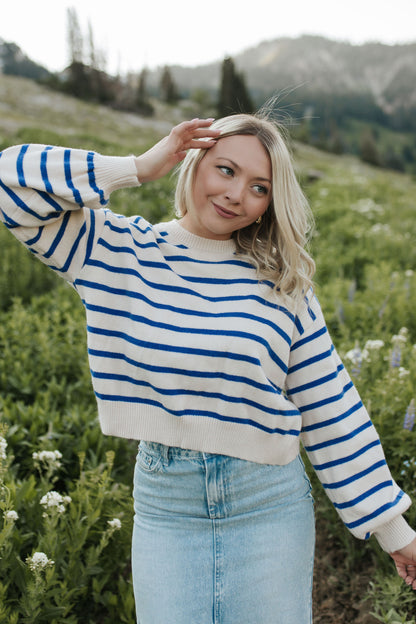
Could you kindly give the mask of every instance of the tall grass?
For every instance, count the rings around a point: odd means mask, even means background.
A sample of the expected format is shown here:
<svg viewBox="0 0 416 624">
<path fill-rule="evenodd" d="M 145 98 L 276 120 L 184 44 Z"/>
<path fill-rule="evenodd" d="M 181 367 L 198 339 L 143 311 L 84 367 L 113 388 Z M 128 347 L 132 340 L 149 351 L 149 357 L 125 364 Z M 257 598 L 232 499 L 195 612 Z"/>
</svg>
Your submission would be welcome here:
<svg viewBox="0 0 416 624">
<path fill-rule="evenodd" d="M 131 486 L 136 444 L 131 441 L 105 437 L 100 432 L 87 363 L 83 309 L 74 291 L 22 248 L 5 228 L 0 228 L 0 324 L 0 621 L 15 623 L 96 623 L 135 622 L 129 562 L 131 524 Z M 414 424 L 416 365 L 416 256 L 415 182 L 410 177 L 370 168 L 351 158 L 328 156 L 305 146 L 295 146 L 295 160 L 316 218 L 316 230 L 310 246 L 317 263 L 316 287 L 333 339 L 360 392 L 378 430 L 394 477 L 413 499 L 416 494 L 416 428 Z M 397 577 L 390 559 L 371 541 L 364 546 L 353 539 L 342 525 L 312 473 L 318 517 L 351 576 L 368 559 L 373 581 L 362 593 L 369 596 L 379 622 L 415 622 L 416 599 Z M 29 140 L 63 143 L 118 154 L 135 152 L 152 142 L 149 127 L 138 139 L 126 130 L 127 118 L 96 110 L 97 126 L 94 133 L 92 108 L 83 116 L 66 113 L 67 125 L 50 130 L 39 112 L 38 120 L 23 116 L 13 129 L 0 130 L 0 142 L 4 145 Z M 117 191 L 112 200 L 113 211 L 128 214 L 138 213 L 155 222 L 172 216 L 171 195 L 174 180 L 169 178 L 134 190 Z M 416 511 L 413 507 L 406 516 L 416 527 Z M 130 127 L 139 136 L 138 124 Z M 313 168 L 315 182 L 308 182 Z M 159 138 L 160 131 L 155 130 L 152 137 Z"/>
</svg>

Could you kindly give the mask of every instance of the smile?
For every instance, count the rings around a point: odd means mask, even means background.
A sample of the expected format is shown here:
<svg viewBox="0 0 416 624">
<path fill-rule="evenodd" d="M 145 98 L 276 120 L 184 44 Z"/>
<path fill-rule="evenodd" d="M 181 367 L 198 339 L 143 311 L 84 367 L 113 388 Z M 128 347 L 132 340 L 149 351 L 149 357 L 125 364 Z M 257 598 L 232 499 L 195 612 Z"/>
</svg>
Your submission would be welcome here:
<svg viewBox="0 0 416 624">
<path fill-rule="evenodd" d="M 218 215 L 224 218 L 230 219 L 238 216 L 237 214 L 220 206 L 220 205 L 213 203 L 214 208 Z"/>
</svg>

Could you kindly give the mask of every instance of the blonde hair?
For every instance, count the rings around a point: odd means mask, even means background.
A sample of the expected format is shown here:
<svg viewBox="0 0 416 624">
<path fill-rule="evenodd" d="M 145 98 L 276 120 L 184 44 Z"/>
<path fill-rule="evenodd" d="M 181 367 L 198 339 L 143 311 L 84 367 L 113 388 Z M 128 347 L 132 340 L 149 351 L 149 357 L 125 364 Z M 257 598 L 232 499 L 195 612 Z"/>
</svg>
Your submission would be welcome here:
<svg viewBox="0 0 416 624">
<path fill-rule="evenodd" d="M 213 122 L 212 127 L 222 130 L 219 139 L 235 135 L 255 135 L 265 148 L 270 158 L 272 169 L 272 201 L 263 216 L 260 224 L 254 223 L 233 233 L 238 254 L 252 263 L 256 268 L 261 279 L 270 279 L 280 293 L 298 299 L 304 296 L 313 285 L 312 278 L 315 271 L 315 264 L 305 248 L 312 228 L 313 220 L 310 208 L 295 174 L 291 156 L 278 125 L 263 112 L 255 115 L 239 114 L 229 116 Z M 190 150 L 180 167 L 175 196 L 175 207 L 178 218 L 184 216 L 193 201 L 193 189 L 197 168 L 207 150 Z"/>
</svg>

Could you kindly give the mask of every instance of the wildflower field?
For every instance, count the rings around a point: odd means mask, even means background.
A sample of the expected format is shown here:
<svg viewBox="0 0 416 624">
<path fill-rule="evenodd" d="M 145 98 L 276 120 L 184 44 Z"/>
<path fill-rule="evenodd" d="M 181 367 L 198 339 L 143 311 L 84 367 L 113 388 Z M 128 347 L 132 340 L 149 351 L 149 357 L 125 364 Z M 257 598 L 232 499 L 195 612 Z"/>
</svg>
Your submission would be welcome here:
<svg viewBox="0 0 416 624">
<path fill-rule="evenodd" d="M 74 291 L 22 248 L 4 227 L 0 227 L 0 622 L 15 624 L 93 624 L 135 623 L 130 567 L 130 539 L 132 523 L 131 486 L 137 443 L 101 435 L 88 371 L 83 308 Z M 378 430 L 394 478 L 416 500 L 416 182 L 408 176 L 372 168 L 351 157 L 337 157 L 300 145 L 292 146 L 299 177 L 312 206 L 317 225 L 310 246 L 317 263 L 316 288 L 334 342 L 352 376 Z M 310 469 L 315 491 L 318 536 L 314 595 L 316 624 L 374 624 L 416 624 L 416 598 L 397 576 L 391 558 L 380 550 L 375 541 L 358 542 L 346 531 Z M 0 147 L 28 141 L 65 144 L 116 154 L 138 153 L 164 133 L 162 126 L 141 125 L 138 119 L 42 92 L 34 91 L 32 106 L 5 98 L 27 83 L 0 78 L 0 96 L 11 104 L 0 122 Z M 169 177 L 138 189 L 117 191 L 111 200 L 114 212 L 138 213 L 155 222 L 172 216 L 171 195 L 174 181 Z M 411 524 L 416 527 L 416 505 L 406 515 Z"/>
</svg>

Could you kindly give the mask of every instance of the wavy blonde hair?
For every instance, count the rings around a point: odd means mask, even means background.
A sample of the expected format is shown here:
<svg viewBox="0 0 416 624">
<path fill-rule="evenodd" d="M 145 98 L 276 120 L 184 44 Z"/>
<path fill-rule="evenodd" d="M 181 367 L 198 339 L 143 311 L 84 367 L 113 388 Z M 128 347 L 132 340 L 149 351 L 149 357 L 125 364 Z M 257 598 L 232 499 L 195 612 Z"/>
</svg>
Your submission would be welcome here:
<svg viewBox="0 0 416 624">
<path fill-rule="evenodd" d="M 267 113 L 262 112 L 254 115 L 240 114 L 232 115 L 215 121 L 211 127 L 222 130 L 218 139 L 235 135 L 255 135 L 269 154 L 272 168 L 272 200 L 263 217 L 260 224 L 254 223 L 233 233 L 238 254 L 253 263 L 262 279 L 270 279 L 281 293 L 297 300 L 305 295 L 313 285 L 312 278 L 315 271 L 315 263 L 306 250 L 313 223 L 311 210 L 294 172 L 292 158 L 277 122 L 267 117 Z M 175 195 L 175 209 L 178 217 L 184 216 L 193 201 L 193 189 L 197 168 L 207 150 L 190 150 L 181 165 Z"/>
</svg>

